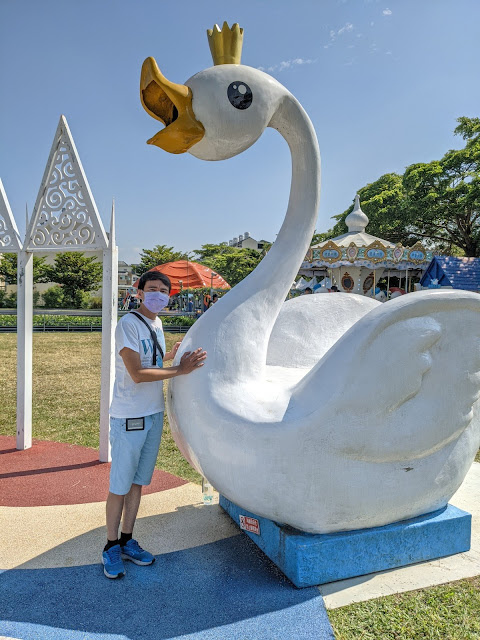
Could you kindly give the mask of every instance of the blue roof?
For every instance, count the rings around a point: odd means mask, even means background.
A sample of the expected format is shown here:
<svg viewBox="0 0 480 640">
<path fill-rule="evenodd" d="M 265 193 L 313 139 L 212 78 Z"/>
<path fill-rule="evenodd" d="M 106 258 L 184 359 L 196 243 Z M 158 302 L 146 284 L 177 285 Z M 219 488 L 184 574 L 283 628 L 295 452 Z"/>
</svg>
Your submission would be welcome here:
<svg viewBox="0 0 480 640">
<path fill-rule="evenodd" d="M 435 256 L 422 277 L 421 282 L 421 286 L 428 286 L 433 279 L 437 279 L 439 284 L 443 286 L 450 286 L 456 289 L 475 291 L 480 291 L 480 258 L 467 257 Z"/>
</svg>

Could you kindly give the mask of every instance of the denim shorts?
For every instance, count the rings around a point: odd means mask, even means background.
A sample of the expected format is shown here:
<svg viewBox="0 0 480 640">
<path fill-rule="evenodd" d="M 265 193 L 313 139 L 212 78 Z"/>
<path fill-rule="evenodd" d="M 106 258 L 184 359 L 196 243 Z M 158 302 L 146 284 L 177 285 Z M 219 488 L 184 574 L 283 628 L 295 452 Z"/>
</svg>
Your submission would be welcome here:
<svg viewBox="0 0 480 640">
<path fill-rule="evenodd" d="M 163 411 L 144 417 L 144 429 L 127 430 L 127 419 L 110 417 L 110 432 L 111 454 L 112 460 L 110 474 L 110 492 L 119 495 L 126 495 L 133 484 L 144 485 L 150 484 L 158 454 L 163 427 Z"/>
</svg>

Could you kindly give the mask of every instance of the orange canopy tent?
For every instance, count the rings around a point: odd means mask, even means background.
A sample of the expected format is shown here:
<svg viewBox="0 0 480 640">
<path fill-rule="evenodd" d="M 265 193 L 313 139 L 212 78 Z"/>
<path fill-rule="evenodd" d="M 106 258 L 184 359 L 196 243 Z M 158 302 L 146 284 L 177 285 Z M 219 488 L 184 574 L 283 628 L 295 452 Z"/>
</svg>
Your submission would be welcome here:
<svg viewBox="0 0 480 640">
<path fill-rule="evenodd" d="M 195 289 L 212 287 L 215 289 L 229 289 L 230 285 L 220 275 L 215 272 L 212 279 L 212 270 L 205 266 L 195 262 L 183 260 L 179 260 L 154 267 L 149 271 L 157 271 L 166 275 L 170 278 L 172 285 L 171 295 L 174 295 L 185 289 Z M 133 286 L 138 288 L 138 279 Z M 182 280 L 182 287 L 179 285 Z"/>
</svg>

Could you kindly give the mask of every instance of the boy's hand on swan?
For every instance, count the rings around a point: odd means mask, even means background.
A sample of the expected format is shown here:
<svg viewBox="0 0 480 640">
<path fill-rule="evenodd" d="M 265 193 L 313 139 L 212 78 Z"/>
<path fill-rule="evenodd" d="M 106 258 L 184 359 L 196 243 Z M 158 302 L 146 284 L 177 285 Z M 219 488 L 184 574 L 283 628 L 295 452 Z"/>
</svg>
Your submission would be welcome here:
<svg viewBox="0 0 480 640">
<path fill-rule="evenodd" d="M 195 370 L 203 366 L 207 356 L 207 352 L 202 349 L 203 348 L 199 348 L 192 352 L 185 352 L 182 357 L 178 368 L 179 370 L 179 374 L 182 375 L 190 373 Z"/>
</svg>

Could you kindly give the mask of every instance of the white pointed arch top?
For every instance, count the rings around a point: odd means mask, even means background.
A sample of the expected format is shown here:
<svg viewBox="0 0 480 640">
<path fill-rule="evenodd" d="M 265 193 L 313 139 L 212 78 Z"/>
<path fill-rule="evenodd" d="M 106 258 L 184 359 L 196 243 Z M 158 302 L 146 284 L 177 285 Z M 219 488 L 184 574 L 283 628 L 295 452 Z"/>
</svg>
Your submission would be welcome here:
<svg viewBox="0 0 480 640">
<path fill-rule="evenodd" d="M 17 252 L 22 250 L 22 245 L 16 224 L 1 179 L 0 180 L 0 252 Z"/>
<path fill-rule="evenodd" d="M 77 250 L 88 251 L 108 248 L 108 240 L 74 142 L 65 117 L 61 115 L 46 167 L 26 236 L 25 243 L 26 251 L 72 251 Z"/>
</svg>

